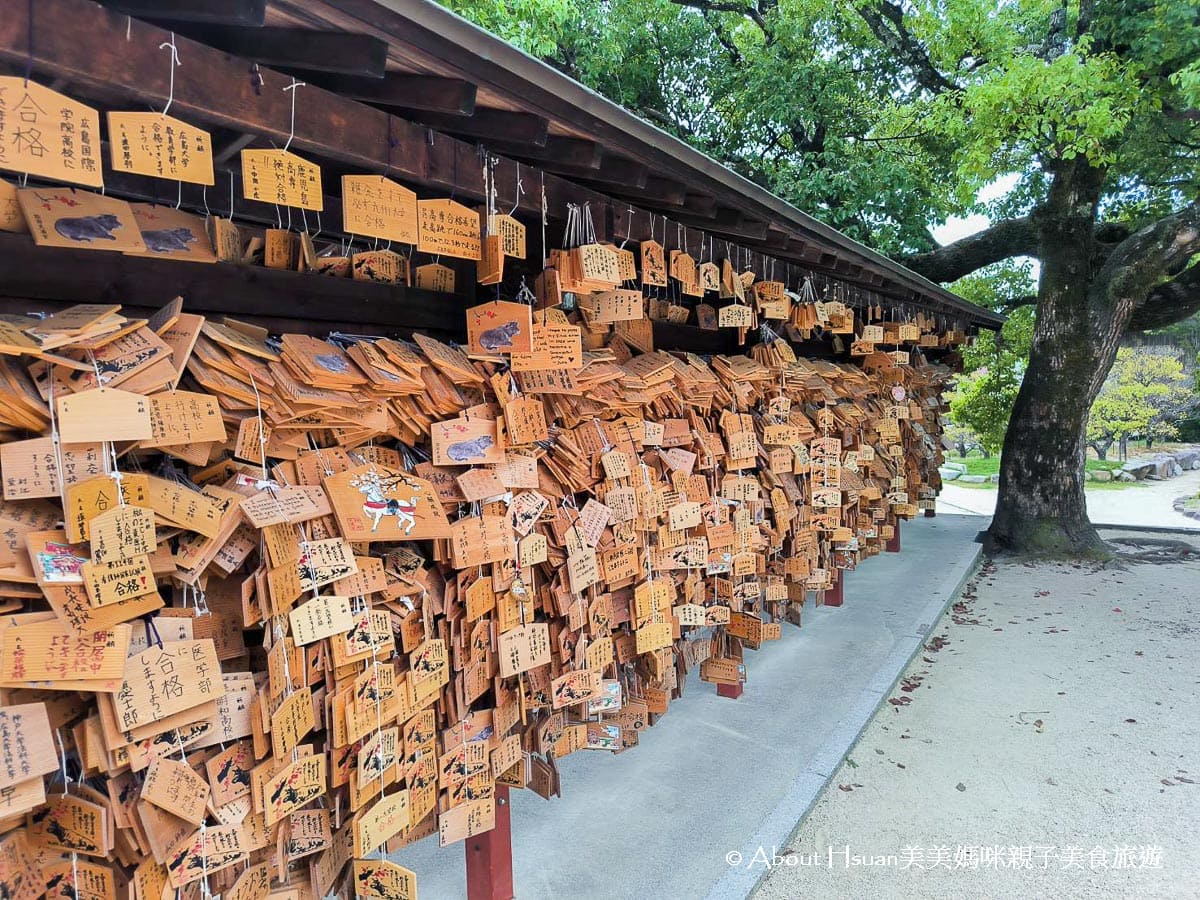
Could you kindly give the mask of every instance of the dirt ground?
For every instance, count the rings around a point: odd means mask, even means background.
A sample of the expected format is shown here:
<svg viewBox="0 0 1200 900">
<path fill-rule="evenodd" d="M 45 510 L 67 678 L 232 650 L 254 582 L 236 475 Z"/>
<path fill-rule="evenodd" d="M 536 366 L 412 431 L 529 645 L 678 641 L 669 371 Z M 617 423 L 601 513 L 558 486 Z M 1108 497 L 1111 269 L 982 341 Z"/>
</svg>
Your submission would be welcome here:
<svg viewBox="0 0 1200 900">
<path fill-rule="evenodd" d="M 755 898 L 861 898 L 1200 897 L 1200 623 L 1200 538 L 1199 534 L 1186 539 L 1196 554 L 1181 561 L 1126 563 L 1123 568 L 1009 562 L 985 566 L 942 621 L 802 824 L 771 862 Z M 1143 541 L 1165 537 L 1105 532 L 1105 538 Z"/>
</svg>

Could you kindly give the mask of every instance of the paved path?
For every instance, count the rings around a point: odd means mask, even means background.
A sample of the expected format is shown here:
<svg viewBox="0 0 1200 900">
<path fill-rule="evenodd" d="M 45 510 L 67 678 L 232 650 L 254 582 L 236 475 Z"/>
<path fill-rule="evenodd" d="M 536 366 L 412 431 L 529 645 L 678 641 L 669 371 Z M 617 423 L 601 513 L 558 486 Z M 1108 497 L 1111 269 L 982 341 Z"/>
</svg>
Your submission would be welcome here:
<svg viewBox="0 0 1200 900">
<path fill-rule="evenodd" d="M 1200 897 L 1200 711 L 1194 699 L 1200 678 L 1200 631 L 1195 614 L 1200 561 L 1133 565 L 1122 571 L 1073 565 L 1005 563 L 985 568 L 974 591 L 934 629 L 945 642 L 930 643 L 905 674 L 912 691 L 893 691 L 806 820 L 784 844 L 796 862 L 773 868 L 755 900 L 890 898 L 1143 898 Z M 894 857 L 880 866 L 843 866 L 845 846 L 855 855 Z M 821 865 L 800 865 L 816 853 Z"/>
<path fill-rule="evenodd" d="M 619 755 L 581 750 L 559 762 L 564 797 L 547 802 L 528 791 L 512 792 L 515 893 L 519 900 L 660 898 L 745 897 L 759 874 L 726 865 L 727 852 L 748 852 L 747 844 L 781 842 L 806 810 L 925 635 L 976 559 L 978 519 L 954 515 L 906 522 L 902 534 L 903 553 L 875 556 L 847 577 L 844 608 L 805 608 L 803 628 L 783 625 L 783 639 L 747 653 L 749 680 L 741 700 L 722 699 L 692 672 L 685 695 L 658 724 L 642 735 L 640 746 Z M 465 897 L 463 844 L 440 849 L 433 838 L 394 853 L 393 860 L 416 871 L 420 896 L 440 900 Z"/>
<path fill-rule="evenodd" d="M 1173 502 L 1178 497 L 1200 492 L 1200 471 L 1187 471 L 1181 476 L 1163 481 L 1148 481 L 1123 489 L 1092 489 L 1086 491 L 1089 517 L 1096 523 L 1200 529 L 1200 521 L 1184 516 L 1173 509 Z M 998 493 L 996 489 L 968 488 L 947 481 L 937 502 L 939 512 L 980 515 L 989 517 L 993 514 Z"/>
</svg>

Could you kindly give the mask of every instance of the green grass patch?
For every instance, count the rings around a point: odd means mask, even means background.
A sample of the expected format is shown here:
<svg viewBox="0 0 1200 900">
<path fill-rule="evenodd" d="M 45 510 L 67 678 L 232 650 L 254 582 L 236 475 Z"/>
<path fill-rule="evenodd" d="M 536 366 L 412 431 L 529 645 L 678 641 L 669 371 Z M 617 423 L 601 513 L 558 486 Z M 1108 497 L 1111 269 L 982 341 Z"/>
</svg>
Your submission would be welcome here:
<svg viewBox="0 0 1200 900">
<path fill-rule="evenodd" d="M 1149 486 L 1144 482 L 1104 482 L 1086 481 L 1085 486 L 1085 491 L 1105 491 L 1122 490 L 1132 488 L 1144 488 Z M 998 490 L 998 483 L 989 482 L 979 483 L 969 483 L 956 480 L 951 482 L 945 482 L 944 486 L 953 486 L 968 489 L 991 490 Z"/>
<path fill-rule="evenodd" d="M 986 459 L 974 456 L 969 456 L 964 459 L 955 456 L 946 456 L 946 462 L 960 463 L 966 466 L 968 475 L 992 475 L 999 474 L 1000 468 L 1000 457 L 996 456 Z M 1086 469 L 1090 471 L 1103 470 L 1113 471 L 1121 468 L 1122 462 L 1114 460 L 1101 461 L 1088 458 L 1086 462 Z"/>
</svg>

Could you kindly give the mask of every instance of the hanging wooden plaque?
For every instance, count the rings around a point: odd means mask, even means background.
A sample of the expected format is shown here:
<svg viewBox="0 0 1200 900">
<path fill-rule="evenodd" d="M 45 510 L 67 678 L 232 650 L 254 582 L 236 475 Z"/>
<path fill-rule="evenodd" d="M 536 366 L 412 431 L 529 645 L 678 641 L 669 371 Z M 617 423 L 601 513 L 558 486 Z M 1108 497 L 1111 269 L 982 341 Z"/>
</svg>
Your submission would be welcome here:
<svg viewBox="0 0 1200 900">
<path fill-rule="evenodd" d="M 154 112 L 107 112 L 112 170 L 203 185 L 214 185 L 214 176 L 211 137 L 207 131 L 170 116 Z"/>
<path fill-rule="evenodd" d="M 417 881 L 415 873 L 397 864 L 385 860 L 355 859 L 353 863 L 354 883 L 357 896 L 379 900 L 417 900 Z"/>
<path fill-rule="evenodd" d="M 323 211 L 323 198 L 320 167 L 288 151 L 271 149 L 267 150 L 247 149 L 241 151 L 243 190 L 244 199 L 317 211 Z"/>
<path fill-rule="evenodd" d="M 19 233 L 26 233 L 29 229 L 19 203 L 17 189 L 14 185 L 6 181 L 0 180 L 0 231 Z"/>
<path fill-rule="evenodd" d="M 417 540 L 450 536 L 450 524 L 431 483 L 399 470 L 376 464 L 368 464 L 326 477 L 324 484 L 343 536 L 348 541 L 386 541 Z"/>
<path fill-rule="evenodd" d="M 526 255 L 526 227 L 510 215 L 504 214 L 496 214 L 491 217 L 489 233 L 496 235 L 500 238 L 500 248 L 503 255 L 520 259 L 524 259 Z"/>
<path fill-rule="evenodd" d="M 419 231 L 416 193 L 391 180 L 379 175 L 344 175 L 342 181 L 343 221 L 346 232 L 412 245 L 418 243 Z"/>
<path fill-rule="evenodd" d="M 103 187 L 99 119 L 96 110 L 48 88 L 18 76 L 2 76 L 0 80 L 0 169 L 28 174 L 36 177 L 94 187 Z"/>
<path fill-rule="evenodd" d="M 393 251 L 383 249 L 366 251 L 352 255 L 351 273 L 354 280 L 391 284 L 408 284 L 408 262 L 407 258 Z"/>
<path fill-rule="evenodd" d="M 542 370 L 576 370 L 583 366 L 582 347 L 582 333 L 579 326 L 567 324 L 551 325 L 533 324 L 530 352 L 515 352 L 511 359 L 512 370 L 519 372 Z"/>
<path fill-rule="evenodd" d="M 466 314 L 467 322 L 468 344 L 470 352 L 484 354 L 529 352 L 531 348 L 532 326 L 531 307 L 524 304 L 505 301 L 494 301 L 468 309 Z"/>
<path fill-rule="evenodd" d="M 495 420 L 476 418 L 459 417 L 451 420 L 432 423 L 430 430 L 434 465 L 451 466 L 500 464 L 504 461 L 503 447 L 497 439 Z"/>
<path fill-rule="evenodd" d="M 146 250 L 130 205 L 125 201 L 71 188 L 30 188 L 19 190 L 18 197 L 35 242 L 40 246 L 50 246 L 105 250 L 122 252 Z"/>
<path fill-rule="evenodd" d="M 748 328 L 753 326 L 754 317 L 752 307 L 740 304 L 731 304 L 720 309 L 718 313 L 718 321 L 720 327 Z"/>
<path fill-rule="evenodd" d="M 453 269 L 439 264 L 434 263 L 416 267 L 414 271 L 414 283 L 416 287 L 428 290 L 444 293 L 453 293 L 455 289 L 455 273 Z"/>
<path fill-rule="evenodd" d="M 667 276 L 664 250 L 661 244 L 653 240 L 641 242 L 640 246 L 642 283 L 645 285 L 666 286 L 667 282 Z"/>
<path fill-rule="evenodd" d="M 419 231 L 418 250 L 429 253 L 474 260 L 479 260 L 481 255 L 480 218 L 477 212 L 463 205 L 447 199 L 418 200 L 419 218 Z"/>
<path fill-rule="evenodd" d="M 498 284 L 503 280 L 504 258 L 501 248 L 501 239 L 499 235 L 489 234 L 482 238 L 480 263 L 477 267 L 477 281 L 482 285 L 491 285 Z"/>
<path fill-rule="evenodd" d="M 146 249 L 142 251 L 128 251 L 129 255 L 158 257 L 197 262 L 217 262 L 207 231 L 205 220 L 200 216 L 170 207 L 150 204 L 132 204 L 131 208 Z"/>
</svg>

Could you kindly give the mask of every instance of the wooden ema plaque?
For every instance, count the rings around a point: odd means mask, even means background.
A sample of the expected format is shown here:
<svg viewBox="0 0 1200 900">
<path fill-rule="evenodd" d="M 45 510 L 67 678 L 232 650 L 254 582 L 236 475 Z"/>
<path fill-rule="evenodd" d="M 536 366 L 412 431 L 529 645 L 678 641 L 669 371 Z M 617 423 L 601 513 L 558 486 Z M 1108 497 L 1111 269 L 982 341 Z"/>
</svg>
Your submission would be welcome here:
<svg viewBox="0 0 1200 900">
<path fill-rule="evenodd" d="M 241 151 L 243 190 L 245 199 L 321 212 L 324 206 L 320 170 L 318 166 L 288 151 L 276 150 L 245 149 Z"/>
<path fill-rule="evenodd" d="M 170 116 L 153 112 L 107 112 L 111 166 L 116 171 L 210 186 L 215 183 L 213 165 L 211 137 L 207 131 Z"/>
<path fill-rule="evenodd" d="M 505 790 L 559 793 L 558 759 L 573 753 L 623 753 L 670 708 L 686 669 L 732 694 L 755 673 L 754 649 L 797 622 L 814 591 L 831 601 L 842 572 L 884 552 L 900 521 L 929 507 L 936 492 L 947 369 L 874 351 L 859 364 L 803 359 L 771 340 L 738 355 L 657 352 L 643 305 L 627 256 L 604 244 L 560 255 L 565 285 L 587 286 L 577 308 L 482 302 L 465 347 L 434 340 L 268 333 L 246 322 L 205 320 L 175 300 L 145 321 L 110 303 L 80 304 L 43 319 L 12 317 L 0 326 L 0 470 L 0 736 L 9 765 L 0 768 L 8 828 L 0 833 L 0 867 L 14 896 L 33 900 L 45 876 L 112 900 L 131 883 L 135 900 L 157 900 L 166 890 L 257 900 L 274 895 L 412 897 L 417 884 L 402 864 L 376 860 L 436 832 L 440 845 L 482 836 L 497 823 Z M 711 310 L 772 302 L 770 281 L 755 288 L 730 268 L 730 277 L 752 297 Z M 671 272 L 704 282 L 705 266 L 675 255 Z M 85 783 L 57 781 L 62 754 Z M 280 242 L 278 263 L 298 258 Z"/>
<path fill-rule="evenodd" d="M 0 80 L 0 169 L 47 179 L 99 188 L 103 186 L 99 118 L 96 110 L 35 82 L 18 76 L 2 76 Z"/>
<path fill-rule="evenodd" d="M 419 236 L 417 248 L 421 252 L 473 260 L 479 260 L 481 256 L 481 234 L 479 213 L 451 200 L 418 200 L 419 226 Z"/>
</svg>

